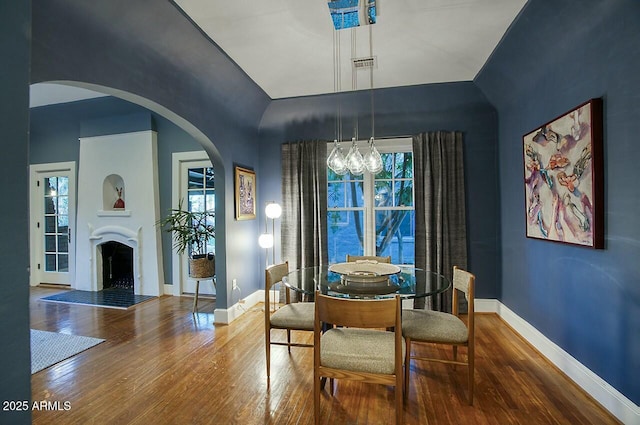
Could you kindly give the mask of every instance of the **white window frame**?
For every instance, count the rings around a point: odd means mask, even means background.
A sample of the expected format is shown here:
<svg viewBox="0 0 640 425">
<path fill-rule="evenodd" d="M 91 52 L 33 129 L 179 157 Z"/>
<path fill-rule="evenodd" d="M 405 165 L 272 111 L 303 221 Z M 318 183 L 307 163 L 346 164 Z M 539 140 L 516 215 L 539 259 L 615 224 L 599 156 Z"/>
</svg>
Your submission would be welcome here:
<svg viewBox="0 0 640 425">
<path fill-rule="evenodd" d="M 364 238 L 363 245 L 364 255 L 376 255 L 375 213 L 374 199 L 375 195 L 374 191 L 375 175 L 366 171 L 363 174 L 363 192 L 364 196 L 363 213 L 363 222 Z M 412 139 L 409 137 L 393 138 L 375 140 L 375 145 L 380 153 L 408 152 L 412 152 Z M 364 154 L 368 148 L 369 140 L 361 140 L 356 142 L 360 152 Z M 335 211 L 348 211 L 358 210 L 361 208 L 348 207 L 346 208 L 327 208 L 328 212 Z M 415 182 L 412 186 L 414 206 L 402 208 L 408 210 L 415 210 Z M 327 156 L 331 153 L 334 143 L 328 141 L 327 152 Z M 351 146 L 343 142 L 343 151 L 345 154 L 349 151 L 344 147 Z"/>
</svg>

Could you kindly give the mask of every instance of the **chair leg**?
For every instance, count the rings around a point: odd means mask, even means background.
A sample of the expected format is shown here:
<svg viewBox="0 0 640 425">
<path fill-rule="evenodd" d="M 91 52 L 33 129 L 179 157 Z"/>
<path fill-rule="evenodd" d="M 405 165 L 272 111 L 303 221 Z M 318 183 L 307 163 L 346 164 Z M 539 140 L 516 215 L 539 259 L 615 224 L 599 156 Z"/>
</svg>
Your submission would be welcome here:
<svg viewBox="0 0 640 425">
<path fill-rule="evenodd" d="M 320 390 L 321 379 L 314 370 L 314 421 L 315 425 L 318 425 L 320 422 L 319 414 L 320 416 L 320 394 L 321 388 Z"/>
<path fill-rule="evenodd" d="M 287 334 L 288 352 L 291 353 L 291 332 L 288 328 L 286 332 Z"/>
<path fill-rule="evenodd" d="M 197 307 L 199 291 L 199 285 L 200 281 L 198 280 L 196 280 L 196 285 L 194 298 L 193 309 L 193 313 L 196 313 L 197 311 Z"/>
<path fill-rule="evenodd" d="M 270 329 L 267 329 L 265 335 L 265 341 L 266 363 L 266 367 L 267 381 L 269 384 L 270 376 Z"/>
<path fill-rule="evenodd" d="M 401 425 L 403 424 L 403 417 L 404 397 L 403 392 L 403 373 L 396 374 L 395 398 L 396 420 L 396 424 Z"/>
<path fill-rule="evenodd" d="M 406 351 L 404 363 L 404 397 L 406 398 L 408 397 L 409 389 L 410 364 L 411 345 L 411 341 L 409 338 L 405 338 L 406 347 Z"/>
<path fill-rule="evenodd" d="M 474 354 L 473 347 L 468 347 L 468 373 L 469 401 L 469 405 L 473 405 L 474 389 Z"/>
</svg>

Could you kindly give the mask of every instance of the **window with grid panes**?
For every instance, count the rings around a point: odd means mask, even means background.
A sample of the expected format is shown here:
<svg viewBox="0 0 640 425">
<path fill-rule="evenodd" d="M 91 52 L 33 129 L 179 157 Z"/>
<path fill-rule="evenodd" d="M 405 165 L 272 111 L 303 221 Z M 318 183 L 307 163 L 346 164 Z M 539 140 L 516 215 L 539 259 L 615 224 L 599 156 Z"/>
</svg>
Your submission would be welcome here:
<svg viewBox="0 0 640 425">
<path fill-rule="evenodd" d="M 395 139 L 375 142 L 382 156 L 384 166 L 382 171 L 375 175 L 367 172 L 359 176 L 355 176 L 350 173 L 341 176 L 328 169 L 327 205 L 328 243 L 329 263 L 344 262 L 347 254 L 364 255 L 390 256 L 394 264 L 415 264 L 415 218 L 413 180 L 413 157 L 410 139 Z M 363 153 L 367 142 L 361 142 L 360 148 Z M 334 145 L 329 144 L 329 153 Z"/>
</svg>

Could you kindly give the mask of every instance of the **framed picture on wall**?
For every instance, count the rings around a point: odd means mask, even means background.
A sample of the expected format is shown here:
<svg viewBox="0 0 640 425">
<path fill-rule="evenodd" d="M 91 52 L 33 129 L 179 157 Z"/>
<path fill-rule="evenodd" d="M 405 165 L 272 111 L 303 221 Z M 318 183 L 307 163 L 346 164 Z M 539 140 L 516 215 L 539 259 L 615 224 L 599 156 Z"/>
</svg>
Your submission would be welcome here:
<svg viewBox="0 0 640 425">
<path fill-rule="evenodd" d="M 255 219 L 256 215 L 256 176 L 255 171 L 237 166 L 235 168 L 235 204 L 236 220 L 246 220 Z"/>
<path fill-rule="evenodd" d="M 591 99 L 523 136 L 526 237 L 596 248 L 604 248 L 603 216 L 604 212 L 603 177 L 603 148 L 602 99 Z"/>
</svg>

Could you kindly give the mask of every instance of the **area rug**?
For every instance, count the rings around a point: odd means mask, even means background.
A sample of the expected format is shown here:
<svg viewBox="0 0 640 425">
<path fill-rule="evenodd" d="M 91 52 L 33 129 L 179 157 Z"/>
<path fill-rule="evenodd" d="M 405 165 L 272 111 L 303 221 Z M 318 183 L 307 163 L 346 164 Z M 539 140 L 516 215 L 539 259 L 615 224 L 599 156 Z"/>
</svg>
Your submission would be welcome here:
<svg viewBox="0 0 640 425">
<path fill-rule="evenodd" d="M 100 291 L 90 291 L 72 290 L 66 291 L 53 295 L 41 298 L 44 301 L 75 304 L 95 306 L 122 309 L 127 309 L 137 304 L 156 298 L 155 296 L 136 295 L 131 291 L 114 288 Z"/>
<path fill-rule="evenodd" d="M 104 339 L 90 337 L 65 334 L 31 329 L 31 370 L 32 374 L 44 369 L 86 350 L 105 341 Z"/>
</svg>

